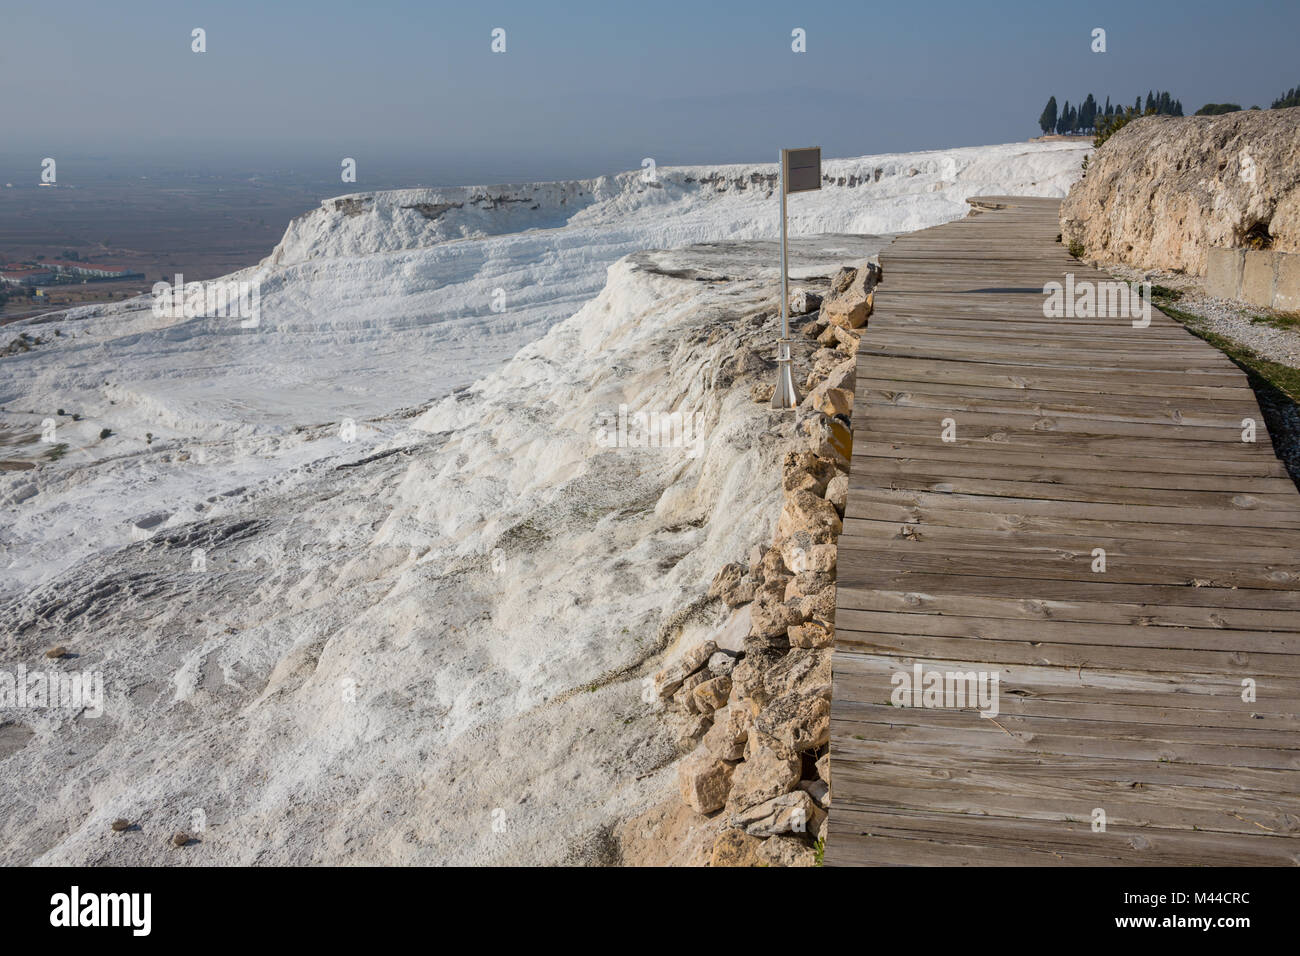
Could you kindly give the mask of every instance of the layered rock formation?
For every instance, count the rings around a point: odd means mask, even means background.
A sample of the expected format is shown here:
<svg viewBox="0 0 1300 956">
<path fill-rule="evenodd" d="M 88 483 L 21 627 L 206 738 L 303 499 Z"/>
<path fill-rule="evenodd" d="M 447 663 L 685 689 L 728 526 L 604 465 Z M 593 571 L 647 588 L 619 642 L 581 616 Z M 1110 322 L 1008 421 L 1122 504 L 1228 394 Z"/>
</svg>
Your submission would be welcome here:
<svg viewBox="0 0 1300 956">
<path fill-rule="evenodd" d="M 1148 269 L 1178 270 L 1204 276 L 1209 247 L 1253 247 L 1300 253 L 1300 108 L 1241 112 L 1214 117 L 1147 117 L 1133 121 L 1109 139 L 1091 158 L 1084 178 L 1073 186 L 1061 209 L 1062 239 L 1066 244 L 1081 243 L 1086 257 Z"/>
<path fill-rule="evenodd" d="M 642 684 L 680 656 L 685 665 L 660 686 L 696 703 L 681 721 L 693 733 L 730 698 L 725 661 L 708 654 L 709 676 L 694 676 L 704 641 L 740 652 L 753 599 L 734 611 L 705 593 L 718 568 L 769 542 L 783 505 L 783 461 L 800 439 L 795 418 L 750 401 L 752 387 L 775 380 L 777 249 L 773 241 L 640 252 L 613 265 L 602 294 L 472 387 L 376 430 L 360 425 L 349 443 L 328 425 L 303 429 L 314 459 L 289 478 L 239 487 L 152 527 L 150 537 L 83 561 L 41 586 L 0 602 L 0 865 L 610 864 L 620 858 L 609 831 L 655 802 L 695 818 L 678 800 L 678 739 Z M 831 235 L 790 239 L 790 268 L 798 276 L 826 276 L 881 249 L 879 238 Z M 17 703 L 13 690 L 20 667 L 44 680 L 96 679 L 103 707 Z M 187 467 L 267 453 L 253 441 L 231 447 L 194 439 L 133 458 L 130 469 L 152 479 L 171 455 Z M 68 496 L 73 520 L 103 493 L 106 462 L 85 472 Z M 7 504 L 0 545 L 14 520 L 50 492 L 42 485 L 31 499 Z M 791 351 L 800 370 L 826 349 L 801 337 Z M 775 830 L 791 815 L 775 807 L 754 829 Z M 45 465 L 9 480 L 25 487 Z M 155 491 L 154 510 L 177 501 Z"/>
</svg>

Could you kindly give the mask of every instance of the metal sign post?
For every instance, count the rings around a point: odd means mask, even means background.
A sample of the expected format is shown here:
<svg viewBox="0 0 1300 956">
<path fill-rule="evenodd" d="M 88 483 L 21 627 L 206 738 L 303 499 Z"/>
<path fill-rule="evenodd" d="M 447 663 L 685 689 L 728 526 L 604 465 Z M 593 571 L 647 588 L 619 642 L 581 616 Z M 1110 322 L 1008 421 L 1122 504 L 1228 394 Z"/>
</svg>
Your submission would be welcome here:
<svg viewBox="0 0 1300 956">
<path fill-rule="evenodd" d="M 820 147 L 796 149 L 782 149 L 780 155 L 780 254 L 782 337 L 778 345 L 778 379 L 771 405 L 772 409 L 795 409 L 800 404 L 801 398 L 793 381 L 790 344 L 786 197 L 788 193 L 815 190 L 821 188 Z"/>
</svg>

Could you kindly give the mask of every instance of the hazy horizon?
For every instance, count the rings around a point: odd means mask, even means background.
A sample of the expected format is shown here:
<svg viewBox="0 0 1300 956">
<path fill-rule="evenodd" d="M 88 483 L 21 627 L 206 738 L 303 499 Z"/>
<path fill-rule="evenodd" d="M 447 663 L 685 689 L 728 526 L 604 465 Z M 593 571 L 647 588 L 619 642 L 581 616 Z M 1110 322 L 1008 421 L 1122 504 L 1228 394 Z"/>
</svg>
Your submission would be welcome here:
<svg viewBox="0 0 1300 956">
<path fill-rule="evenodd" d="M 305 182 L 339 182 L 341 192 L 414 184 L 443 185 L 582 178 L 638 167 L 646 155 L 661 165 L 773 162 L 779 146 L 818 142 L 830 158 L 1022 141 L 1038 134 L 1036 119 L 1049 95 L 1074 102 L 1088 93 L 1126 105 L 1150 89 L 1168 89 L 1190 113 L 1208 101 L 1264 106 L 1300 80 L 1293 53 L 1300 12 L 1255 2 L 1224 9 L 1208 3 L 1092 4 L 1083 12 L 1018 2 L 992 10 L 941 0 L 924 9 L 865 10 L 844 2 L 789 8 L 769 2 L 700 6 L 669 2 L 631 11 L 573 2 L 558 14 L 529 4 L 503 3 L 472 10 L 399 1 L 357 9 L 333 2 L 266 7 L 243 0 L 176 7 L 151 0 L 120 9 L 71 0 L 55 28 L 42 8 L 11 9 L 1 44 L 9 136 L 0 164 L 2 181 L 35 180 L 44 156 L 60 160 L 60 182 L 74 184 L 77 167 L 93 162 L 270 175 L 288 170 Z M 337 173 L 343 156 L 357 160 L 356 184 L 342 184 Z M 191 52 L 191 29 L 206 30 L 206 53 Z M 1092 53 L 1092 30 L 1106 29 L 1106 53 Z M 504 54 L 489 49 L 497 26 L 507 31 Z M 806 53 L 791 51 L 794 28 L 806 30 Z"/>
</svg>

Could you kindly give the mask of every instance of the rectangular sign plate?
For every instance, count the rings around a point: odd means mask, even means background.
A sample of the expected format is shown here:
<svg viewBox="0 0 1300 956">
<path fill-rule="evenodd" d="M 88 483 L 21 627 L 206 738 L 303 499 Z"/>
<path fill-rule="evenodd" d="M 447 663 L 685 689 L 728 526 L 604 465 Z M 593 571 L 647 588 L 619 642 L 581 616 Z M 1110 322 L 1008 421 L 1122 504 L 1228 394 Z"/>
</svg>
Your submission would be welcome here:
<svg viewBox="0 0 1300 956">
<path fill-rule="evenodd" d="M 821 175 L 820 146 L 811 148 L 789 149 L 783 150 L 785 192 L 790 193 L 805 191 L 821 189 Z"/>
</svg>

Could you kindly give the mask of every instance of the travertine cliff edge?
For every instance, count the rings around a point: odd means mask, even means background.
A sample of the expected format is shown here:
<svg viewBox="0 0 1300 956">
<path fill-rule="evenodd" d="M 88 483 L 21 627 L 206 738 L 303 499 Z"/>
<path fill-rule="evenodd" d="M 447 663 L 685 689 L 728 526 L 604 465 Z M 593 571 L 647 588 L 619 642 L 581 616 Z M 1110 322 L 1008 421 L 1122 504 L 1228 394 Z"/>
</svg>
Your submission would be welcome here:
<svg viewBox="0 0 1300 956">
<path fill-rule="evenodd" d="M 1061 208 L 1062 242 L 1082 244 L 1084 257 L 1149 269 L 1179 270 L 1204 276 L 1209 248 L 1267 248 L 1283 252 L 1300 252 L 1300 108 L 1280 110 L 1252 110 L 1211 117 L 1149 117 L 1138 119 L 1114 134 L 1091 158 L 1084 178 L 1075 184 Z"/>
</svg>

